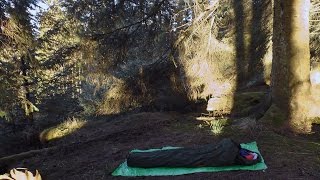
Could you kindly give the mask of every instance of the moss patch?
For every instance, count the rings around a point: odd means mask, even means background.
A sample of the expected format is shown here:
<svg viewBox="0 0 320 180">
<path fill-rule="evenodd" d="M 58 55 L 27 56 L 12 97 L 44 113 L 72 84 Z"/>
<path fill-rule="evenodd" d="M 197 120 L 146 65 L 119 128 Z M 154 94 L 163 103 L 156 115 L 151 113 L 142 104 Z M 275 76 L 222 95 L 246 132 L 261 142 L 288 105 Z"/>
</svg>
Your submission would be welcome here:
<svg viewBox="0 0 320 180">
<path fill-rule="evenodd" d="M 0 110 L 0 118 L 5 118 L 7 116 L 6 112 Z"/>
<path fill-rule="evenodd" d="M 238 114 L 248 114 L 252 107 L 258 104 L 262 101 L 265 94 L 264 92 L 245 92 L 243 93 L 237 93 L 234 98 L 233 113 Z"/>
</svg>

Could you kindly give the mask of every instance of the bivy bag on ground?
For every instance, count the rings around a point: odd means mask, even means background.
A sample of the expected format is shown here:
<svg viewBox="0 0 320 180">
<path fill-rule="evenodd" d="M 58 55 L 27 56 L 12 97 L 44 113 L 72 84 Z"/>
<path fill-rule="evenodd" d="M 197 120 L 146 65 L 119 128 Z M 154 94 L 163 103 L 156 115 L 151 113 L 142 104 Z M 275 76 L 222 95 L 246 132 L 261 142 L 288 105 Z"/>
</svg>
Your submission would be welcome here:
<svg viewBox="0 0 320 180">
<path fill-rule="evenodd" d="M 149 168 L 135 167 L 128 166 L 128 161 L 126 161 L 119 166 L 112 174 L 114 176 L 167 176 L 188 174 L 200 172 L 217 172 L 221 171 L 242 170 L 263 170 L 267 168 L 261 155 L 255 142 L 239 145 L 243 148 L 249 150 L 249 152 L 254 152 L 258 154 L 258 157 L 254 163 L 251 160 L 250 163 L 244 158 L 245 160 L 241 159 L 244 157 L 239 157 L 239 146 L 230 139 L 226 139 L 215 145 L 202 146 L 198 149 L 206 149 L 210 147 L 216 147 L 216 149 L 220 149 L 216 155 L 221 155 L 218 163 L 211 160 L 206 160 L 199 164 L 200 161 L 187 161 L 189 165 L 184 167 L 179 166 L 186 163 L 179 162 L 179 164 L 175 162 L 172 166 L 152 167 Z M 165 152 L 164 154 L 168 153 L 176 152 L 170 150 L 179 150 L 178 152 L 191 153 L 191 149 L 195 150 L 199 148 L 191 148 L 169 147 L 165 147 L 161 149 L 135 150 L 131 151 L 131 154 L 136 153 L 146 153 Z M 222 152 L 220 148 L 225 148 L 230 147 L 231 149 L 226 152 Z M 238 149 L 237 155 L 233 155 L 235 148 L 236 146 Z M 208 167 L 205 163 L 212 164 L 216 165 L 219 164 L 219 166 L 212 166 Z M 201 161 L 202 161 L 205 156 L 199 156 Z M 225 156 L 229 154 L 232 154 L 231 158 Z M 171 163 L 174 161 L 165 161 L 165 163 Z M 202 153 L 206 152 L 205 150 L 201 150 Z M 200 151 L 193 154 L 197 155 Z M 184 149 L 188 151 L 180 151 Z M 166 157 L 161 153 L 159 153 L 164 157 Z M 140 165 L 141 161 L 138 161 Z M 190 166 L 190 164 L 194 164 Z"/>
<path fill-rule="evenodd" d="M 212 144 L 189 148 L 170 149 L 168 150 L 149 152 L 131 152 L 127 158 L 127 162 L 128 166 L 133 167 L 151 168 L 154 167 L 206 167 L 225 166 L 238 164 L 243 165 L 248 165 L 255 164 L 261 159 L 251 160 L 247 160 L 240 156 L 240 145 L 236 143 L 230 139 L 224 139 L 216 144 Z"/>
</svg>

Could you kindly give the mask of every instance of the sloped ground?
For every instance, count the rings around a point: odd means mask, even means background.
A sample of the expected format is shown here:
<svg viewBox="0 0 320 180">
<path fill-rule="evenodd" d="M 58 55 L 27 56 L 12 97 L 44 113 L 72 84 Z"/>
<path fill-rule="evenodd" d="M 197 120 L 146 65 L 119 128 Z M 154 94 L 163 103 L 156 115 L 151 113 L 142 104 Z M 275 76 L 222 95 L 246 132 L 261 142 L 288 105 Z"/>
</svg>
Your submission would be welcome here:
<svg viewBox="0 0 320 180">
<path fill-rule="evenodd" d="M 320 176 L 320 161 L 319 157 L 320 153 L 320 138 L 319 134 L 315 134 L 310 137 L 302 137 L 296 136 L 288 137 L 277 134 L 263 126 L 259 125 L 254 129 L 249 130 L 245 132 L 241 132 L 230 127 L 226 127 L 221 135 L 213 135 L 207 127 L 199 128 L 200 121 L 196 120 L 194 114 L 181 114 L 173 112 L 168 112 L 164 113 L 142 113 L 118 117 L 111 120 L 92 120 L 84 127 L 75 133 L 54 142 L 50 143 L 50 146 L 61 146 L 53 151 L 45 151 L 31 158 L 15 163 L 11 164 L 11 167 L 27 167 L 32 170 L 38 169 L 45 179 L 78 179 L 111 179 L 187 179 L 318 179 Z M 171 145 L 172 146 L 195 146 L 200 144 L 213 143 L 217 142 L 224 137 L 230 137 L 239 142 L 244 142 L 257 141 L 261 152 L 265 159 L 268 168 L 265 172 L 261 171 L 256 171 L 252 172 L 246 171 L 225 172 L 217 173 L 201 173 L 189 175 L 169 177 L 139 177 L 135 178 L 123 177 L 112 177 L 110 174 L 119 164 L 123 162 L 130 150 L 135 148 L 144 149 L 154 148 Z"/>
</svg>

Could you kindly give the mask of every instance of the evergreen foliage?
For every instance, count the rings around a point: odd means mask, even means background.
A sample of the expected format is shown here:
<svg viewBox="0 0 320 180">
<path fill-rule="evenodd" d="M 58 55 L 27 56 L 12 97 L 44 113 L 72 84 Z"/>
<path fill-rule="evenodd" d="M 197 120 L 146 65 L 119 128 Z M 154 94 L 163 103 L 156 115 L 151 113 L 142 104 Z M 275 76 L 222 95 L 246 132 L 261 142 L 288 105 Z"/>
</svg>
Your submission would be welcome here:
<svg viewBox="0 0 320 180">
<path fill-rule="evenodd" d="M 21 1 L 5 1 L 5 6 L 1 5 L 5 12 L 1 23 L 2 36 L 3 42 L 2 40 L 0 55 L 1 69 L 4 72 L 0 74 L 2 81 L 1 87 L 3 94 L 1 94 L 1 109 L 11 112 L 14 106 L 20 104 L 28 117 L 32 119 L 30 115 L 33 111 L 37 110 L 32 101 L 32 94 L 35 74 L 33 69 L 38 65 L 34 58 L 34 46 L 35 42 L 34 31 L 31 21 L 32 17 L 29 11 L 36 3 L 36 0 L 25 0 Z"/>
<path fill-rule="evenodd" d="M 265 83 L 270 79 L 272 20 L 272 4 L 270 0 L 248 1 L 217 0 L 203 1 L 134 0 L 116 0 L 112 1 L 100 0 L 42 0 L 49 7 L 36 14 L 31 14 L 31 10 L 38 7 L 38 0 L 7 0 L 0 2 L 1 27 L 0 32 L 0 92 L 0 110 L 18 116 L 18 111 L 24 110 L 26 116 L 17 119 L 33 119 L 33 111 L 53 109 L 50 104 L 60 104 L 75 101 L 90 113 L 107 114 L 114 114 L 135 109 L 150 110 L 162 104 L 157 110 L 173 110 L 167 99 L 178 96 L 179 102 L 200 101 L 211 95 L 228 97 L 231 107 L 233 94 L 236 90 L 257 84 Z M 318 62 L 317 33 L 318 29 L 317 17 L 319 6 L 317 1 L 312 1 L 313 7 L 311 14 L 311 53 L 313 62 Z"/>
<path fill-rule="evenodd" d="M 49 7 L 47 11 L 41 12 L 39 15 L 39 36 L 37 40 L 36 55 L 37 60 L 40 64 L 37 70 L 38 74 L 37 95 L 39 104 L 43 98 L 44 99 L 54 96 L 56 94 L 62 94 L 67 92 L 72 93 L 73 96 L 76 96 L 76 92 L 80 82 L 81 61 L 80 47 L 80 39 L 78 35 L 80 30 L 79 23 L 71 17 L 68 17 L 66 13 L 58 2 L 53 2 Z"/>
</svg>

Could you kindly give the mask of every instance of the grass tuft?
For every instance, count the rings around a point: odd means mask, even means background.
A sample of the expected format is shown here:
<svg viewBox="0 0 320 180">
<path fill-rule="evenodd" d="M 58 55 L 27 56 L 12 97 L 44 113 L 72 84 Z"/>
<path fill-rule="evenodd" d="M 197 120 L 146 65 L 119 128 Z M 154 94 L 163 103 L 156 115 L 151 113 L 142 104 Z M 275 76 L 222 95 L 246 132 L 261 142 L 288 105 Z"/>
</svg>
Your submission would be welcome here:
<svg viewBox="0 0 320 180">
<path fill-rule="evenodd" d="M 76 131 L 84 126 L 87 122 L 85 120 L 74 118 L 76 117 L 71 117 L 73 118 L 70 118 L 58 125 L 44 130 L 44 131 L 40 133 L 40 141 L 44 143 L 47 142 L 57 139 L 61 138 L 75 132 Z"/>
</svg>

